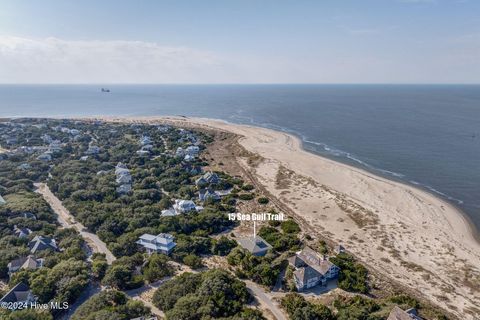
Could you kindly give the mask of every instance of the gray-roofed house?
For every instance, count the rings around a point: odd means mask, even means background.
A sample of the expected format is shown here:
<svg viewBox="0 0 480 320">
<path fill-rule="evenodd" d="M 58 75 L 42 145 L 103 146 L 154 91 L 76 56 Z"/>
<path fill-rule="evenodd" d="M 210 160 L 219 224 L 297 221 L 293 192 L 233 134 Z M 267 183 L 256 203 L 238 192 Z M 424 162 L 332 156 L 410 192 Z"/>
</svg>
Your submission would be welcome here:
<svg viewBox="0 0 480 320">
<path fill-rule="evenodd" d="M 264 256 L 267 252 L 268 250 L 272 248 L 272 246 L 262 238 L 259 236 L 254 236 L 250 237 L 242 238 L 238 239 L 238 243 L 245 249 L 249 251 L 251 253 L 256 256 Z"/>
<path fill-rule="evenodd" d="M 116 188 L 116 192 L 121 195 L 130 193 L 132 190 L 132 186 L 129 184 L 122 184 Z"/>
<path fill-rule="evenodd" d="M 0 194 L 0 205 L 5 205 L 6 203 L 6 202 L 2 196 Z"/>
<path fill-rule="evenodd" d="M 19 227 L 16 225 L 14 225 L 14 230 L 13 228 L 14 234 L 14 235 L 18 237 L 19 238 L 25 238 L 33 232 L 28 228 L 25 228 Z"/>
<path fill-rule="evenodd" d="M 7 266 L 8 270 L 8 273 L 11 277 L 11 275 L 19 270 L 24 269 L 31 270 L 35 270 L 39 268 L 43 267 L 44 259 L 37 259 L 30 255 L 29 256 L 16 259 L 11 261 Z"/>
<path fill-rule="evenodd" d="M 99 153 L 100 152 L 100 148 L 98 146 L 90 145 L 86 151 L 85 154 L 88 155 L 95 155 Z"/>
<path fill-rule="evenodd" d="M 199 190 L 199 200 L 202 201 L 202 202 L 207 200 L 208 199 L 212 199 L 216 201 L 220 199 L 220 197 L 215 191 L 210 188 L 205 188 L 207 189 L 203 189 Z"/>
<path fill-rule="evenodd" d="M 15 286 L 6 294 L 0 299 L 0 303 L 6 302 L 6 303 L 10 302 L 11 303 L 17 302 L 22 303 L 32 303 L 36 301 L 37 299 L 30 290 L 30 288 L 25 283 L 21 282 Z"/>
<path fill-rule="evenodd" d="M 294 281 L 296 286 L 297 290 L 300 291 L 314 287 L 320 283 L 324 283 L 325 281 L 324 277 L 316 270 L 309 266 L 305 266 L 307 267 L 302 267 L 295 270 L 293 274 Z"/>
<path fill-rule="evenodd" d="M 172 207 L 172 209 L 168 209 L 164 210 L 161 211 L 161 217 L 175 216 L 180 214 L 181 213 L 177 213 Z"/>
<path fill-rule="evenodd" d="M 389 320 L 422 320 L 422 318 L 418 316 L 417 310 L 413 308 L 409 309 L 405 311 L 400 308 L 397 306 L 395 306 L 390 313 L 388 318 L 386 319 Z"/>
<path fill-rule="evenodd" d="M 58 248 L 56 243 L 54 239 L 42 236 L 35 236 L 35 238 L 30 241 L 28 245 L 30 249 L 30 252 L 33 254 L 40 251 L 49 250 L 58 251 Z"/>
<path fill-rule="evenodd" d="M 128 184 L 131 183 L 132 179 L 131 174 L 127 172 L 128 173 L 118 174 L 116 179 L 116 183 L 120 185 L 124 184 Z"/>
<path fill-rule="evenodd" d="M 155 252 L 166 254 L 168 255 L 173 249 L 177 244 L 173 241 L 174 237 L 169 234 L 161 233 L 155 236 L 148 234 L 143 234 L 136 243 L 142 246 L 146 249 L 147 253 L 151 254 Z"/>
<path fill-rule="evenodd" d="M 217 184 L 220 180 L 220 179 L 217 174 L 210 171 L 208 172 L 207 172 L 201 177 L 196 180 L 195 183 L 197 186 L 198 187 L 202 187 L 211 184 Z"/>
<path fill-rule="evenodd" d="M 309 247 L 305 247 L 304 249 L 296 253 L 296 255 L 288 259 L 289 263 L 296 268 L 294 275 L 294 280 L 298 290 L 300 291 L 306 289 L 311 288 L 319 284 L 325 285 L 328 279 L 336 278 L 340 269 L 335 265 L 323 257 L 320 257 L 319 254 Z M 314 271 L 310 270 L 309 268 L 313 269 Z"/>
</svg>

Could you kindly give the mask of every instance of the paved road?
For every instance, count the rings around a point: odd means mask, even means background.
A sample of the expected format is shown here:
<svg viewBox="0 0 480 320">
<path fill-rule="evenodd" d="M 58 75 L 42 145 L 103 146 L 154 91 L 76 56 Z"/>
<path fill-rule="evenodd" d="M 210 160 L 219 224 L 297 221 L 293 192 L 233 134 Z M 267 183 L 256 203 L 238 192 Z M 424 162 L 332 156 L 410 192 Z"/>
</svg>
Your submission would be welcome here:
<svg viewBox="0 0 480 320">
<path fill-rule="evenodd" d="M 53 211 L 57 214 L 59 223 L 66 228 L 75 228 L 80 234 L 84 238 L 88 245 L 95 252 L 103 253 L 106 255 L 106 259 L 109 264 L 116 260 L 115 256 L 109 251 L 105 243 L 99 239 L 97 235 L 86 231 L 86 229 L 81 223 L 77 222 L 72 214 L 64 207 L 62 203 L 51 191 L 48 186 L 44 183 L 36 183 L 35 186 L 37 188 L 36 192 L 40 193 L 51 207 Z"/>
</svg>

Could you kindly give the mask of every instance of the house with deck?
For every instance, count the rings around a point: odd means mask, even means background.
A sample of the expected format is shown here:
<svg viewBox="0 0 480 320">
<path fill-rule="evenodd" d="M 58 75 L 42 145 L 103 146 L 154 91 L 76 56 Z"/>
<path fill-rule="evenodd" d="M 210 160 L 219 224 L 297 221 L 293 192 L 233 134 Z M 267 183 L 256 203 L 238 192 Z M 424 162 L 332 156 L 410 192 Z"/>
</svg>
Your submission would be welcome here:
<svg viewBox="0 0 480 320">
<path fill-rule="evenodd" d="M 203 210 L 203 206 L 198 206 L 191 200 L 184 200 L 176 199 L 174 204 L 173 205 L 173 210 L 178 214 L 182 214 L 194 211 L 199 211 Z"/>
<path fill-rule="evenodd" d="M 292 257 L 288 259 L 290 265 L 295 268 L 293 275 L 294 281 L 298 291 L 300 291 L 311 288 L 317 285 L 326 285 L 327 281 L 337 277 L 340 269 L 323 256 L 321 256 L 311 248 L 305 247 L 304 249 L 298 252 Z"/>
<path fill-rule="evenodd" d="M 171 234 L 161 233 L 157 235 L 143 234 L 136 243 L 141 246 L 146 250 L 148 254 L 157 253 L 162 253 L 167 255 L 170 254 L 173 249 L 176 245 L 174 238 Z"/>
</svg>

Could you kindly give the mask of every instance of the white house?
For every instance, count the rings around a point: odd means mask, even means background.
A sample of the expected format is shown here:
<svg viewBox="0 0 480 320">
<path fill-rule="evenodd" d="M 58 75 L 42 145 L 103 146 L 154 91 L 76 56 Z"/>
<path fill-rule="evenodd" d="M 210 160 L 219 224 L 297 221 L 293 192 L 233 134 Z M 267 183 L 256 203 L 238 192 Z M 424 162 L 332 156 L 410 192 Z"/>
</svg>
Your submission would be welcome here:
<svg viewBox="0 0 480 320">
<path fill-rule="evenodd" d="M 165 209 L 167 210 L 162 210 L 161 212 L 161 216 L 163 217 L 174 216 L 178 215 L 181 213 L 177 213 L 174 209 Z"/>
<path fill-rule="evenodd" d="M 147 145 L 152 143 L 152 141 L 150 137 L 148 136 L 142 136 L 142 138 L 140 140 L 140 144 L 143 145 Z"/>
<path fill-rule="evenodd" d="M 199 156 L 198 155 L 200 150 L 198 146 L 188 146 L 185 150 L 185 154 L 189 155 L 193 157 Z"/>
<path fill-rule="evenodd" d="M 143 234 L 136 243 L 140 245 L 145 248 L 148 253 L 151 254 L 155 252 L 160 253 L 166 254 L 168 255 L 173 249 L 177 244 L 173 241 L 174 237 L 169 234 L 161 233 L 156 236 L 148 234 Z"/>
<path fill-rule="evenodd" d="M 199 211 L 203 210 L 203 207 L 199 206 L 196 205 L 193 201 L 189 200 L 182 200 L 176 199 L 173 208 L 177 213 L 186 213 L 192 211 Z"/>
</svg>

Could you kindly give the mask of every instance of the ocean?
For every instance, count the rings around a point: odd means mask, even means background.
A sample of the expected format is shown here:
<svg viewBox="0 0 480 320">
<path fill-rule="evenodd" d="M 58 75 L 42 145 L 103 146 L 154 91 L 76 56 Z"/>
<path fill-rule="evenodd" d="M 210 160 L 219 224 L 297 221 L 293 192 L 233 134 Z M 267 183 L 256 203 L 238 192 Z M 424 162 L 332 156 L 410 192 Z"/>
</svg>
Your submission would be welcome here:
<svg viewBox="0 0 480 320">
<path fill-rule="evenodd" d="M 305 148 L 311 152 L 367 170 L 385 177 L 417 186 L 449 201 L 463 210 L 480 230 L 480 85 L 109 85 L 110 93 L 102 93 L 99 85 L 0 85 L 0 117 L 26 117 L 114 115 L 123 116 L 180 115 L 223 119 L 231 122 L 261 126 L 292 133 L 302 139 Z"/>
</svg>

